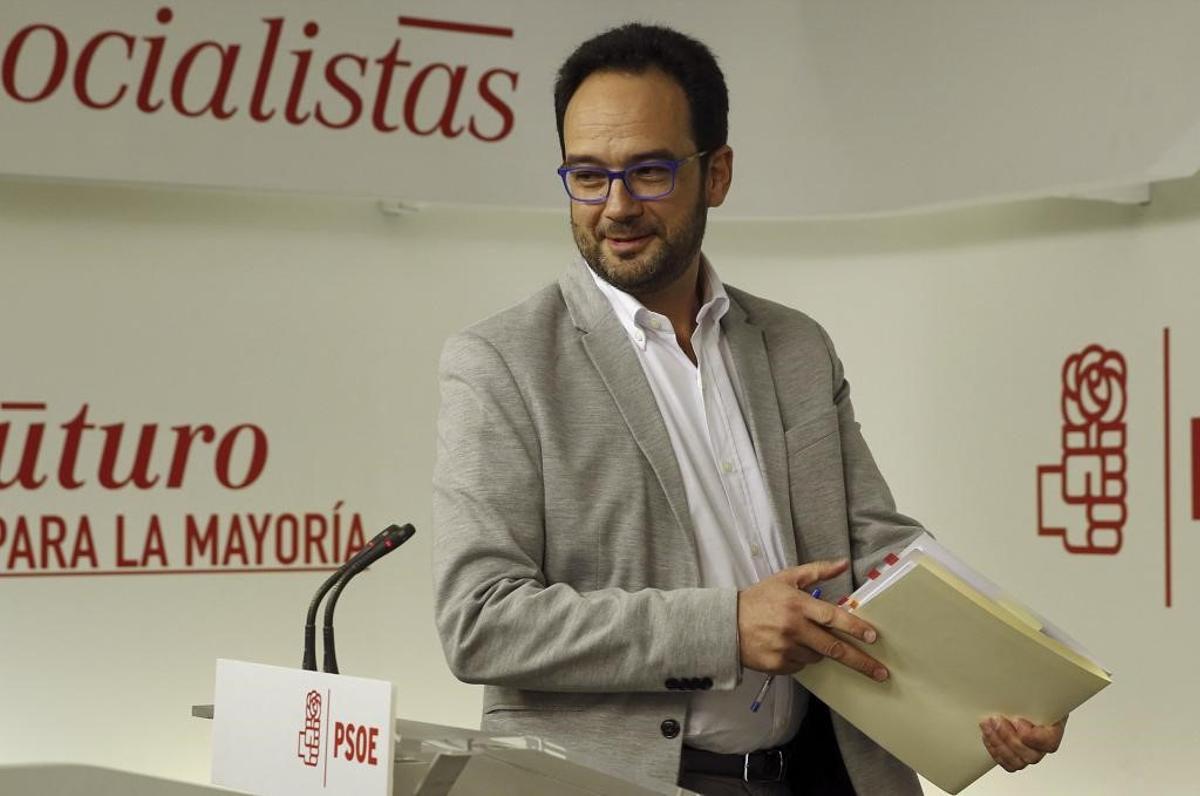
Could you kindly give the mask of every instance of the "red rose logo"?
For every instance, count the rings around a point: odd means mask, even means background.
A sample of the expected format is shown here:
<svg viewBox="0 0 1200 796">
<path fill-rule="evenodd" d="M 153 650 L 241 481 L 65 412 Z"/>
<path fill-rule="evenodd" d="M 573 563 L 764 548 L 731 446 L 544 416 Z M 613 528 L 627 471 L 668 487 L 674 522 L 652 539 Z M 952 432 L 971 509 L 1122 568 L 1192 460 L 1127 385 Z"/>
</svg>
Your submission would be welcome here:
<svg viewBox="0 0 1200 796">
<path fill-rule="evenodd" d="M 305 718 L 303 728 L 299 733 L 297 752 L 298 756 L 306 766 L 313 767 L 317 766 L 319 759 L 322 709 L 322 696 L 317 690 L 310 690 L 307 695 L 305 706 Z"/>
<path fill-rule="evenodd" d="M 1126 493 L 1126 423 L 1127 369 L 1125 359 L 1119 352 L 1090 344 L 1081 351 L 1068 357 L 1062 368 L 1061 403 L 1062 420 L 1061 433 L 1062 454 L 1059 464 L 1038 466 L 1038 535 L 1058 536 L 1069 553 L 1116 554 L 1123 544 L 1123 527 L 1127 518 Z"/>
<path fill-rule="evenodd" d="M 1068 358 L 1063 367 L 1062 411 L 1064 420 L 1069 426 L 1082 427 L 1095 423 L 1115 423 L 1122 419 L 1125 411 L 1126 371 L 1125 361 L 1121 354 L 1093 345 Z"/>
</svg>

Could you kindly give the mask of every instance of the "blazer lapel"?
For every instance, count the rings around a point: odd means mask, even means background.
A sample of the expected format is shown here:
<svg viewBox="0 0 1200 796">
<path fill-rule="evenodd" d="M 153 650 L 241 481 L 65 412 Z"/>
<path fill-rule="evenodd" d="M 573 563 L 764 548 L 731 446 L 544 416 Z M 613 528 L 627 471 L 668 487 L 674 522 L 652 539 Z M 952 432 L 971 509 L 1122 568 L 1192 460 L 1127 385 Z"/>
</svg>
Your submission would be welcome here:
<svg viewBox="0 0 1200 796">
<path fill-rule="evenodd" d="M 656 475 L 678 524 L 684 533 L 698 571 L 699 559 L 682 477 L 668 433 L 652 391 L 626 332 L 613 312 L 607 300 L 595 285 L 582 263 L 574 263 L 560 279 L 560 286 L 575 325 L 580 331 L 583 346 L 616 404 L 634 439 Z"/>
<path fill-rule="evenodd" d="M 788 566 L 799 564 L 791 510 L 790 485 L 784 431 L 764 334 L 731 295 L 729 309 L 721 322 L 742 387 L 740 395 L 743 411 L 778 522 Z"/>
</svg>

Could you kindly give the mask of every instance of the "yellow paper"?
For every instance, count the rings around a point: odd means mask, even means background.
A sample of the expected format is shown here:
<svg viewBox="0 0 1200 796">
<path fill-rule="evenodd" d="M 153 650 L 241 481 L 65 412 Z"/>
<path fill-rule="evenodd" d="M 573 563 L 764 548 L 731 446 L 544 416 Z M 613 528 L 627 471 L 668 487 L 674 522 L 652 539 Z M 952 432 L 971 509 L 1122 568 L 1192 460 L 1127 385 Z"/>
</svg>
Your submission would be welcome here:
<svg viewBox="0 0 1200 796">
<path fill-rule="evenodd" d="M 1057 721 L 1112 681 L 1097 664 L 1038 631 L 1039 624 L 984 596 L 927 557 L 917 557 L 915 566 L 857 609 L 856 614 L 879 630 L 879 641 L 862 647 L 889 668 L 890 680 L 879 684 L 831 659 L 807 666 L 795 678 L 835 711 L 938 787 L 956 794 L 995 765 L 982 744 L 978 722 L 994 714 L 1023 717 L 1041 724 Z"/>
</svg>

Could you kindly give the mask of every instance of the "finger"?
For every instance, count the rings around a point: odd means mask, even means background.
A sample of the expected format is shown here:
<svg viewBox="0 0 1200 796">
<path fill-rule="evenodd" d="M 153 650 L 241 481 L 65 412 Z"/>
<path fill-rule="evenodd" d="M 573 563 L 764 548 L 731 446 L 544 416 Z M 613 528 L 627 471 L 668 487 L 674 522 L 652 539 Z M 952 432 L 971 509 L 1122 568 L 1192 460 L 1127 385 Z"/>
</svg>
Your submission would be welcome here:
<svg viewBox="0 0 1200 796">
<path fill-rule="evenodd" d="M 992 731 L 986 720 L 979 724 L 982 740 L 986 750 L 995 762 L 1007 771 L 1012 772 L 1018 771 L 1025 767 L 1024 763 L 996 740 Z"/>
<path fill-rule="evenodd" d="M 836 629 L 868 644 L 876 642 L 878 636 L 877 631 L 868 623 L 848 612 L 831 603 L 814 599 L 805 594 L 802 598 L 803 611 L 808 618 L 819 625 Z"/>
<path fill-rule="evenodd" d="M 779 573 L 789 584 L 798 589 L 807 589 L 815 584 L 837 576 L 846 571 L 849 565 L 848 558 L 831 561 L 814 561 L 784 570 Z"/>
<path fill-rule="evenodd" d="M 867 677 L 877 681 L 884 681 L 889 676 L 886 667 L 853 645 L 814 625 L 808 625 L 801 634 L 800 643 L 823 656 L 857 671 Z"/>
<path fill-rule="evenodd" d="M 1016 729 L 1006 717 L 992 717 L 988 723 L 992 727 L 995 739 L 1000 744 L 1026 765 L 1038 763 L 1043 757 L 1045 753 L 1039 750 L 1031 748 L 1022 742 Z"/>
<path fill-rule="evenodd" d="M 1011 720 L 1022 743 L 1031 748 L 1044 753 L 1053 753 L 1058 750 L 1064 733 L 1065 719 L 1050 725 L 1035 725 L 1023 718 Z"/>
</svg>

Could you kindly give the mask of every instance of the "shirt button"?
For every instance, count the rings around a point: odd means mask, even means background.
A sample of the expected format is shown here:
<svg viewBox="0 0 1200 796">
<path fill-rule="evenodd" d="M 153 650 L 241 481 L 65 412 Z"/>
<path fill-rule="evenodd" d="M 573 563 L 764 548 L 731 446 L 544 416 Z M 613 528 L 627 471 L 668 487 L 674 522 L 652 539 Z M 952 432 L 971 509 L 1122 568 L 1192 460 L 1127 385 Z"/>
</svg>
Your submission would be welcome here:
<svg viewBox="0 0 1200 796">
<path fill-rule="evenodd" d="M 641 344 L 645 342 L 645 336 L 640 330 L 634 333 L 634 337 L 637 343 Z"/>
<path fill-rule="evenodd" d="M 661 328 L 661 322 L 656 318 L 650 318 L 649 324 L 653 329 L 658 330 Z"/>
<path fill-rule="evenodd" d="M 751 555 L 754 557 L 761 557 L 762 553 L 762 549 L 757 543 L 751 544 L 750 549 Z"/>
<path fill-rule="evenodd" d="M 721 463 L 721 468 L 722 472 L 728 474 L 732 472 L 734 468 L 732 462 L 726 460 Z"/>
</svg>

